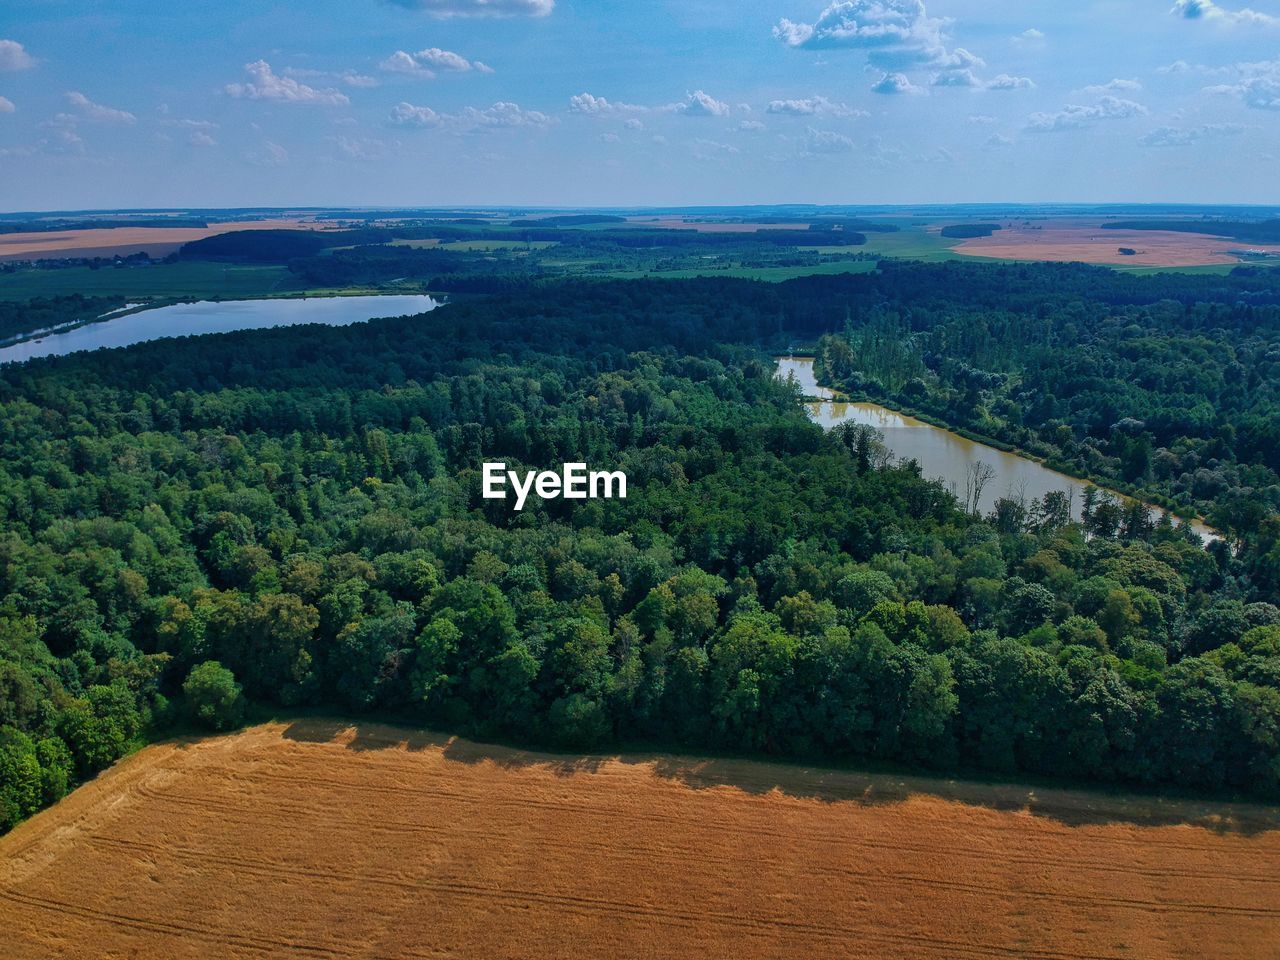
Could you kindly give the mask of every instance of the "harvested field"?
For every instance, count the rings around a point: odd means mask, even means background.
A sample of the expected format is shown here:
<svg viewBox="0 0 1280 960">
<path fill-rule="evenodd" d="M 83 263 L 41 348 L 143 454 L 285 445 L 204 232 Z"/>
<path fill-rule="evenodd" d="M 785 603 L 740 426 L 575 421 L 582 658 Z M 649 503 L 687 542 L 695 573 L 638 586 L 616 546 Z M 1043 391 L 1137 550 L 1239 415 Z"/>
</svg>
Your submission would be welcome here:
<svg viewBox="0 0 1280 960">
<path fill-rule="evenodd" d="M 990 236 L 964 240 L 953 248 L 955 253 L 976 257 L 1016 260 L 1079 262 L 1108 265 L 1181 267 L 1240 263 L 1240 258 L 1231 252 L 1243 249 L 1264 250 L 1280 254 L 1280 247 L 1257 246 L 1230 239 L 1199 234 L 1161 231 L 1132 231 L 1104 229 L 1097 225 L 1064 224 L 1059 226 L 1049 221 L 1030 226 L 1010 225 Z M 1135 250 L 1133 255 L 1120 254 L 1120 247 Z"/>
<path fill-rule="evenodd" d="M 217 223 L 204 227 L 116 227 L 62 231 L 15 233 L 0 233 L 0 261 L 22 259 L 115 257 L 145 252 L 154 257 L 166 256 L 188 242 L 231 231 L 261 229 L 335 229 L 335 225 L 307 220 L 256 220 L 250 221 Z"/>
<path fill-rule="evenodd" d="M 1280 954 L 1280 810 L 849 773 L 750 762 L 673 757 L 569 758 L 510 750 L 393 728 L 309 720 L 261 726 L 230 737 L 149 747 L 0 840 L 0 920 L 7 958 L 151 957 L 472 958 L 731 957 L 1002 958 L 1265 958 Z"/>
</svg>

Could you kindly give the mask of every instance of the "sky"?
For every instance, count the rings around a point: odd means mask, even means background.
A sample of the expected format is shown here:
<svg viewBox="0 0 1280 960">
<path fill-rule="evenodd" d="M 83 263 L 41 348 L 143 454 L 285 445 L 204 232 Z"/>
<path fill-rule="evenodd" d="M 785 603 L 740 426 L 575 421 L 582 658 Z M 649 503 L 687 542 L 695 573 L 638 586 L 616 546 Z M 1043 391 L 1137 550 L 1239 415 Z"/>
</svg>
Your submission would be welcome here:
<svg viewBox="0 0 1280 960">
<path fill-rule="evenodd" d="M 513 205 L 553 207 L 792 203 L 1099 202 L 1278 203 L 1280 192 L 1280 0 L 938 0 L 220 0 L 210 5 L 129 0 L 5 0 L 0 25 L 0 210 L 315 205 Z"/>
</svg>

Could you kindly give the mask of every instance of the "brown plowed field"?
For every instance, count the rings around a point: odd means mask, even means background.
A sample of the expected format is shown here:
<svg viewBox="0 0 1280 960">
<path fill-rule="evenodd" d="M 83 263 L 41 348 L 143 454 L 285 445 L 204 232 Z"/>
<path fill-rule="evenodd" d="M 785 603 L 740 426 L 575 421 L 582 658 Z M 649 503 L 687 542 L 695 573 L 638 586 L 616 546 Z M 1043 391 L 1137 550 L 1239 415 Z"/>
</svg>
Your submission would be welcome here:
<svg viewBox="0 0 1280 960">
<path fill-rule="evenodd" d="M 1240 258 L 1231 252 L 1245 249 L 1280 253 L 1280 248 L 1273 245 L 1257 245 L 1215 236 L 1169 231 L 1131 231 L 1102 228 L 1098 225 L 1056 224 L 1050 222 L 1030 228 L 1011 224 L 989 236 L 963 240 L 953 248 L 955 253 L 976 257 L 1021 260 L 1092 263 L 1105 265 L 1177 267 L 1241 263 Z M 1137 251 L 1132 255 L 1119 254 L 1121 247 Z"/>
<path fill-rule="evenodd" d="M 7 959 L 212 957 L 403 958 L 824 957 L 1067 960 L 1071 958 L 1280 958 L 1280 811 L 1260 807 L 1215 805 L 839 772 L 760 763 L 671 757 L 567 758 L 520 752 L 391 728 L 310 720 L 257 727 L 235 736 L 147 748 L 0 840 L 0 953 Z"/>
<path fill-rule="evenodd" d="M 78 258 L 126 256 L 143 251 L 154 257 L 162 257 L 177 250 L 185 243 L 232 231 L 263 229 L 334 229 L 330 224 L 306 220 L 256 220 L 252 221 L 216 223 L 205 227 L 134 227 L 128 226 L 61 231 L 14 233 L 0 233 L 0 260 Z"/>
</svg>

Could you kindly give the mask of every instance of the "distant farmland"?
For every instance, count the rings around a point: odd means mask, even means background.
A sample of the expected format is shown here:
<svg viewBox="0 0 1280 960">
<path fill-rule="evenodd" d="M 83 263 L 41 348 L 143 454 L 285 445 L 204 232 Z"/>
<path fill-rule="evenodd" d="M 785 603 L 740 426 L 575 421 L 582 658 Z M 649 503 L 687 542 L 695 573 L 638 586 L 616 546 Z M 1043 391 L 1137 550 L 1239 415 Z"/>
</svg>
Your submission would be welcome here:
<svg viewBox="0 0 1280 960">
<path fill-rule="evenodd" d="M 564 757 L 520 752 L 402 730 L 312 721 L 262 726 L 231 737 L 149 747 L 0 840 L 0 916 L 7 958 L 86 957 L 671 957 L 1078 958 L 1275 956 L 1280 937 L 1280 811 L 829 771 L 762 763 L 670 757 Z"/>
</svg>

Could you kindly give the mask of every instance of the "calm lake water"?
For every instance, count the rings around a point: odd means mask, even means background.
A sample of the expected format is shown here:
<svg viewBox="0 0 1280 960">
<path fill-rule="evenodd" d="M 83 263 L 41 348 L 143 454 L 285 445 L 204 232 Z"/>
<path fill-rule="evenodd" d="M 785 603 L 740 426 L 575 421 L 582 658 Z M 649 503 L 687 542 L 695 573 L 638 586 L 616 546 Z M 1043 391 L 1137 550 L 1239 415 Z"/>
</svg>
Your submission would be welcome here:
<svg viewBox="0 0 1280 960">
<path fill-rule="evenodd" d="M 21 361 L 107 347 L 118 347 L 161 338 L 305 324 L 340 326 L 376 318 L 417 314 L 433 310 L 440 302 L 426 295 L 390 295 L 230 301 L 205 301 L 167 306 L 89 324 L 63 332 L 25 341 L 0 349 L 0 363 Z"/>
<path fill-rule="evenodd" d="M 806 397 L 823 398 L 806 403 L 810 418 L 827 430 L 846 422 L 870 425 L 880 432 L 885 446 L 896 460 L 916 460 L 925 478 L 938 479 L 963 501 L 966 490 L 966 474 L 973 463 L 980 461 L 991 466 L 996 473 L 979 498 L 979 508 L 985 514 L 992 510 L 997 499 L 1009 496 L 1039 499 L 1049 492 L 1058 491 L 1070 494 L 1073 517 L 1079 520 L 1083 488 L 1093 485 L 1053 470 L 1035 461 L 996 449 L 872 403 L 852 403 L 841 400 L 836 392 L 818 385 L 815 378 L 812 357 L 777 357 L 779 378 L 794 376 Z M 1192 528 L 1204 539 L 1218 539 L 1219 534 L 1202 524 L 1193 523 Z M 1164 513 L 1158 507 L 1151 507 L 1156 516 Z"/>
</svg>

